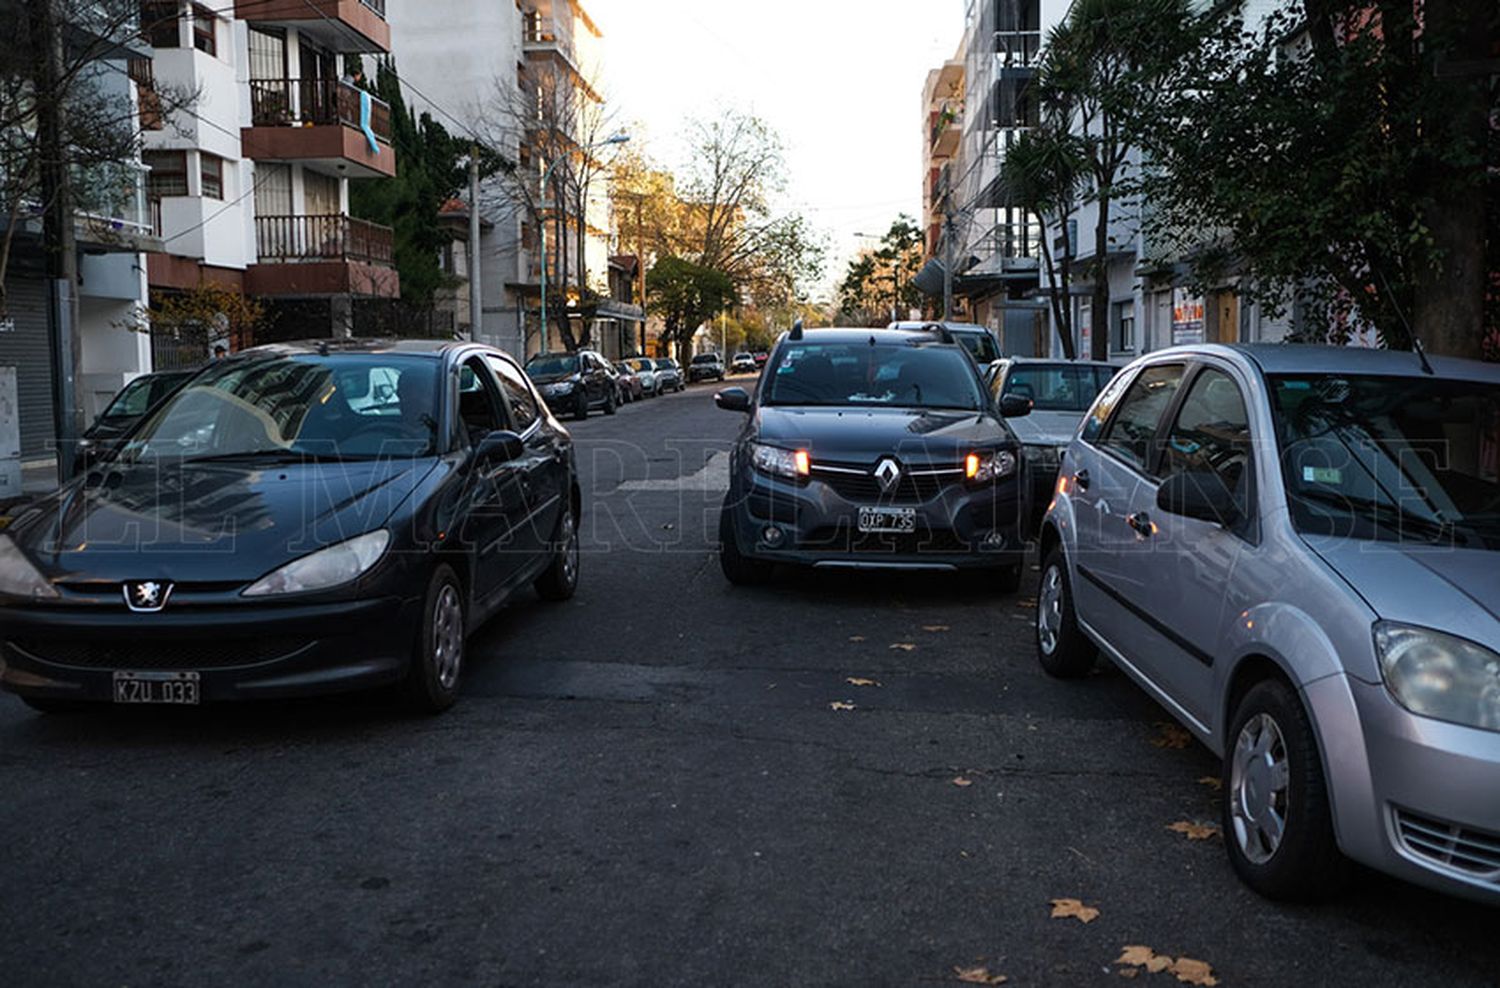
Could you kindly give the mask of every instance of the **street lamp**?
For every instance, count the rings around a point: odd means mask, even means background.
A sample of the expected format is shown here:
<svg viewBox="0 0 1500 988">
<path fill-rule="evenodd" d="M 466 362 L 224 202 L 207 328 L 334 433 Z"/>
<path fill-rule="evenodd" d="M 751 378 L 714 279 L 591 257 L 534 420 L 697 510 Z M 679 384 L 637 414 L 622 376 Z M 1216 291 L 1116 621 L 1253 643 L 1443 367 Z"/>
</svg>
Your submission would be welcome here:
<svg viewBox="0 0 1500 988">
<path fill-rule="evenodd" d="M 547 311 L 547 251 L 546 234 L 547 224 L 545 220 L 540 220 L 541 274 L 541 341 L 544 352 L 548 344 Z M 543 173 L 542 180 L 541 200 L 539 212 L 545 211 L 547 204 L 546 200 L 553 168 L 564 159 L 560 156 L 547 165 Z M 602 141 L 582 147 L 581 152 L 586 153 L 605 146 L 624 144 L 630 141 L 630 136 L 622 131 Z"/>
<path fill-rule="evenodd" d="M 893 284 L 893 293 L 891 315 L 892 323 L 899 321 L 898 314 L 900 284 L 899 277 L 900 253 L 898 249 L 893 254 L 892 278 Z M 883 240 L 883 236 L 864 233 L 855 232 L 854 236 L 878 241 Z"/>
</svg>

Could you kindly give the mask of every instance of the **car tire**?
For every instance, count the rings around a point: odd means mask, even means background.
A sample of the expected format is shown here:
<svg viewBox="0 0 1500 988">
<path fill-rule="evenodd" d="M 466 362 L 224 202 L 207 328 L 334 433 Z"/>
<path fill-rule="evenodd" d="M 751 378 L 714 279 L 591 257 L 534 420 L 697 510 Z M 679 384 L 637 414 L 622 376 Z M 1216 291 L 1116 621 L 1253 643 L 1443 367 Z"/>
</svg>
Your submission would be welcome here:
<svg viewBox="0 0 1500 988">
<path fill-rule="evenodd" d="M 586 392 L 580 387 L 575 402 L 575 407 L 573 411 L 573 419 L 581 421 L 587 419 L 589 410 L 589 405 Z"/>
<path fill-rule="evenodd" d="M 1343 890 L 1352 868 L 1338 847 L 1317 738 L 1311 722 L 1294 689 L 1279 679 L 1266 679 L 1248 690 L 1230 720 L 1221 791 L 1224 841 L 1232 866 L 1243 882 L 1259 894 L 1273 900 L 1310 902 L 1329 899 Z M 1277 822 L 1270 829 L 1280 837 L 1271 841 L 1261 818 L 1269 813 Z"/>
<path fill-rule="evenodd" d="M 576 592 L 579 569 L 579 539 L 576 514 L 570 507 L 561 517 L 552 544 L 553 558 L 548 567 L 534 583 L 534 587 L 541 598 L 550 601 L 563 601 L 572 598 Z"/>
<path fill-rule="evenodd" d="M 1037 615 L 1035 626 L 1038 659 L 1044 671 L 1055 678 L 1080 678 L 1092 671 L 1097 660 L 1097 648 L 1080 629 L 1077 623 L 1065 558 L 1060 547 L 1053 547 L 1042 562 L 1037 594 Z"/>
<path fill-rule="evenodd" d="M 721 512 L 719 527 L 720 548 L 719 559 L 722 572 L 728 581 L 735 586 L 758 586 L 768 582 L 772 574 L 773 564 L 743 555 L 739 547 L 730 510 L 726 507 Z"/>
<path fill-rule="evenodd" d="M 22 701 L 28 706 L 39 713 L 48 714 L 65 714 L 78 713 L 89 709 L 92 705 L 84 701 L 46 697 L 22 696 Z"/>
<path fill-rule="evenodd" d="M 405 684 L 406 699 L 412 708 L 420 713 L 435 714 L 448 709 L 456 702 L 461 678 L 467 615 L 464 589 L 451 567 L 443 563 L 434 571 L 424 598 L 419 637 L 414 646 L 412 660 Z"/>
<path fill-rule="evenodd" d="M 605 400 L 604 411 L 605 415 L 612 415 L 616 414 L 617 406 L 617 399 L 615 391 L 612 387 L 606 394 Z"/>
</svg>

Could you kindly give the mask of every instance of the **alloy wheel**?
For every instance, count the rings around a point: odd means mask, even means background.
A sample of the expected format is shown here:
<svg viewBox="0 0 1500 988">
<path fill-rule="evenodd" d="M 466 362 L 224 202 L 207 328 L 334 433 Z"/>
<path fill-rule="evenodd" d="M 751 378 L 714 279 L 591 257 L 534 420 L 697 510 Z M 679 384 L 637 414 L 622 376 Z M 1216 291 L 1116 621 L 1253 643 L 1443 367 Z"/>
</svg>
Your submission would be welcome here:
<svg viewBox="0 0 1500 988">
<path fill-rule="evenodd" d="M 461 667 L 464 641 L 463 612 L 457 589 L 453 584 L 447 583 L 442 588 L 434 602 L 432 621 L 432 652 L 434 669 L 439 683 L 444 690 L 451 690 L 457 682 Z"/>
<path fill-rule="evenodd" d="M 1057 647 L 1062 626 L 1063 616 L 1064 589 L 1060 568 L 1055 564 L 1048 567 L 1042 579 L 1037 609 L 1037 625 L 1038 643 L 1044 655 L 1052 655 Z"/>
<path fill-rule="evenodd" d="M 1256 864 L 1264 864 L 1275 855 L 1285 836 L 1289 790 L 1289 764 L 1287 746 L 1281 730 L 1275 719 L 1267 713 L 1259 713 L 1246 722 L 1240 731 L 1230 758 L 1230 792 L 1232 825 L 1237 846 L 1247 859 Z"/>
<path fill-rule="evenodd" d="M 561 525 L 562 574 L 565 582 L 571 587 L 576 581 L 579 567 L 579 539 L 572 510 L 566 510 Z"/>
</svg>

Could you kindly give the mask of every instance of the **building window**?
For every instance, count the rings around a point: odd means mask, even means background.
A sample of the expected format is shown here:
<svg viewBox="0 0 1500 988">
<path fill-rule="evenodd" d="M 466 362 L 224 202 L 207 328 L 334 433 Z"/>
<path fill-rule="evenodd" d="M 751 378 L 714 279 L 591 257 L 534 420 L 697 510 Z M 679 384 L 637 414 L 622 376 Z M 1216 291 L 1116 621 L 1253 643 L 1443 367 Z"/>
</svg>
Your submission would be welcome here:
<svg viewBox="0 0 1500 988">
<path fill-rule="evenodd" d="M 202 194 L 206 198 L 224 199 L 223 175 L 224 163 L 222 158 L 206 152 L 200 152 L 201 165 L 200 170 Z"/>
<path fill-rule="evenodd" d="M 216 56 L 217 50 L 216 36 L 217 28 L 217 18 L 213 11 L 201 6 L 193 5 L 193 43 L 195 48 L 211 56 Z"/>
<path fill-rule="evenodd" d="M 1111 350 L 1118 353 L 1133 352 L 1136 346 L 1134 300 L 1114 303 L 1114 317 L 1112 321 L 1114 333 Z"/>
<path fill-rule="evenodd" d="M 147 178 L 148 198 L 157 199 L 170 196 L 185 196 L 189 194 L 188 190 L 186 152 L 182 151 L 145 151 L 142 155 L 142 162 L 150 169 Z"/>
<path fill-rule="evenodd" d="M 154 48 L 175 48 L 180 46 L 179 21 L 179 7 L 176 0 L 148 0 L 141 5 L 141 16 L 142 36 Z"/>
</svg>

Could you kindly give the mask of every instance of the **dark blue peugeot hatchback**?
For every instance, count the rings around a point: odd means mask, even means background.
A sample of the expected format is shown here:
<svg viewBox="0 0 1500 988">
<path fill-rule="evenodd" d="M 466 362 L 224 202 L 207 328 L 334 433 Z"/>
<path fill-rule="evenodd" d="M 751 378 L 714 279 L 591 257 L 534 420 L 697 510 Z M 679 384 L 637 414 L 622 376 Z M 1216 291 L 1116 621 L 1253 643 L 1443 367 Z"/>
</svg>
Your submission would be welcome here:
<svg viewBox="0 0 1500 988">
<path fill-rule="evenodd" d="M 458 696 L 466 635 L 519 589 L 533 584 L 543 598 L 567 599 L 577 586 L 579 497 L 573 444 L 519 367 L 504 353 L 468 343 L 341 342 L 260 347 L 207 367 L 149 415 L 89 472 L 21 513 L 0 537 L 0 684 L 43 711 L 88 703 L 165 704 L 318 694 L 400 683 L 416 707 L 439 712 Z"/>
</svg>

